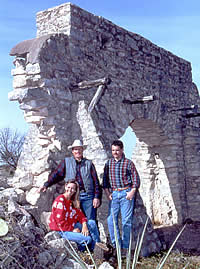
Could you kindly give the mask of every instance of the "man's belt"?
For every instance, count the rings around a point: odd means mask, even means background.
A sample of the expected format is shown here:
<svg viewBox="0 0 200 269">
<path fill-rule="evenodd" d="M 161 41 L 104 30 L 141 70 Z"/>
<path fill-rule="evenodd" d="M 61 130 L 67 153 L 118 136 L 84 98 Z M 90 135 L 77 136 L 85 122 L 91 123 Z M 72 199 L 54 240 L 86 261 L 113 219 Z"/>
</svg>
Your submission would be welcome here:
<svg viewBox="0 0 200 269">
<path fill-rule="evenodd" d="M 115 188 L 111 189 L 114 191 L 122 191 L 127 189 L 131 187 L 129 186 L 125 186 L 127 187 L 119 188 Z"/>
</svg>

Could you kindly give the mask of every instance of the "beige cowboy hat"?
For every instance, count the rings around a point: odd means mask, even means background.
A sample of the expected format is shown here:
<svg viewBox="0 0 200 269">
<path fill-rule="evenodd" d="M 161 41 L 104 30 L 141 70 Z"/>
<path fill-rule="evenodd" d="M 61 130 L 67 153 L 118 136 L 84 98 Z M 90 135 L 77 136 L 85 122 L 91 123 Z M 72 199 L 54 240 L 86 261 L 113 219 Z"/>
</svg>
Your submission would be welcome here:
<svg viewBox="0 0 200 269">
<path fill-rule="evenodd" d="M 84 143 L 80 140 L 76 139 L 77 140 L 74 140 L 73 144 L 69 146 L 68 145 L 68 149 L 71 149 L 75 147 L 83 147 L 83 149 L 86 149 L 87 146 L 82 144 Z"/>
</svg>

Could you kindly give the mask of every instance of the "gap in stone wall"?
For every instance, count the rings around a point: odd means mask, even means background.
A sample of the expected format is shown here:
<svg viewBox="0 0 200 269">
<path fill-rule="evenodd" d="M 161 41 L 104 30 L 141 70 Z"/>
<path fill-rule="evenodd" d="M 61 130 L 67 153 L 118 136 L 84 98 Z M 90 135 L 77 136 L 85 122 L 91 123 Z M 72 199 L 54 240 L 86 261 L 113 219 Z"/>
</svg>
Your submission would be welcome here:
<svg viewBox="0 0 200 269">
<path fill-rule="evenodd" d="M 124 146 L 124 151 L 125 155 L 128 159 L 132 159 L 132 156 L 134 148 L 136 144 L 136 136 L 132 128 L 129 126 L 125 131 L 125 132 L 121 138 L 119 139 L 123 142 Z"/>
</svg>

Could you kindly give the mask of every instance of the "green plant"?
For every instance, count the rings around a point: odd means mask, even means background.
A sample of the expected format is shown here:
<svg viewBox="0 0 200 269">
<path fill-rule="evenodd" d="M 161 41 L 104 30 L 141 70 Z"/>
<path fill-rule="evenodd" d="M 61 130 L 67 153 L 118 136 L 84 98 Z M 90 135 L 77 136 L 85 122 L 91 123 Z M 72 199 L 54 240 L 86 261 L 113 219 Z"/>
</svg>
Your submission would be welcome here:
<svg viewBox="0 0 200 269">
<path fill-rule="evenodd" d="M 135 269 L 138 261 L 139 256 L 141 249 L 144 236 L 148 222 L 149 218 L 147 217 L 143 230 L 141 236 L 140 234 L 138 235 L 133 258 L 132 266 L 131 268 L 134 269 Z M 175 244 L 185 228 L 186 225 L 186 223 L 178 234 L 173 243 L 166 254 L 161 260 L 157 266 L 156 269 L 162 269 Z M 128 256 L 126 258 L 126 269 L 130 269 L 131 262 L 131 247 L 132 235 L 131 233 L 129 248 L 128 252 Z M 113 218 L 114 226 L 115 236 L 117 251 L 117 256 L 120 255 L 121 255 L 120 248 L 117 236 L 116 224 L 115 223 L 114 216 L 113 214 Z M 118 268 L 120 269 L 122 268 L 121 257 L 117 257 L 118 261 Z M 183 268 L 184 269 L 185 269 L 188 264 Z"/>
<path fill-rule="evenodd" d="M 136 244 L 135 249 L 132 265 L 132 267 L 131 268 L 134 269 L 136 268 L 136 265 L 139 257 L 139 253 L 140 253 L 144 236 L 149 218 L 147 216 L 147 219 L 144 226 L 141 236 L 140 235 L 140 234 L 138 235 Z M 122 267 L 121 249 L 119 243 L 117 236 L 117 232 L 116 225 L 114 218 L 114 215 L 112 211 L 112 213 L 114 226 L 115 238 L 117 252 L 118 268 L 121 269 Z M 130 268 L 131 264 L 131 254 L 132 238 L 132 234 L 131 232 L 130 239 L 128 253 L 127 257 L 126 258 L 126 269 L 130 269 Z"/>
<path fill-rule="evenodd" d="M 148 222 L 149 218 L 147 217 L 143 230 L 141 236 L 139 235 L 141 234 L 138 235 L 136 244 L 135 249 L 134 255 L 133 259 L 132 268 L 133 269 L 135 268 L 138 261 L 139 256 L 141 249 L 144 236 Z M 131 252 L 131 245 L 129 245 L 129 252 Z"/>
<path fill-rule="evenodd" d="M 81 265 L 81 268 L 86 269 L 88 269 L 88 265 L 81 259 L 76 251 L 70 241 L 66 238 L 66 240 L 68 243 L 70 247 L 70 249 L 66 244 L 64 245 L 66 249 L 69 253 L 75 260 L 76 261 L 80 264 L 78 265 Z M 89 250 L 87 246 L 87 245 L 86 243 L 86 248 L 91 258 L 92 256 L 90 251 Z M 93 261 L 93 257 L 92 259 L 93 263 L 93 264 L 95 267 L 95 269 L 97 269 L 97 267 L 94 260 Z"/>
<path fill-rule="evenodd" d="M 173 248 L 178 239 L 182 233 L 186 226 L 186 224 L 185 224 L 178 234 L 173 243 L 169 249 L 166 255 L 162 258 L 160 262 L 157 266 L 156 269 L 161 269 L 166 261 L 168 257 L 171 252 L 171 251 Z"/>
<path fill-rule="evenodd" d="M 118 269 L 122 269 L 122 263 L 121 252 L 121 248 L 118 240 L 117 233 L 116 222 L 115 224 L 114 214 L 112 210 L 112 214 L 114 227 L 115 240 L 116 244 L 117 255 L 118 265 Z"/>
<path fill-rule="evenodd" d="M 132 235 L 131 233 L 128 254 L 126 257 L 126 269 L 135 269 L 137 265 L 144 237 L 149 218 L 147 217 L 144 227 L 141 234 L 138 234 L 133 258 L 131 265 L 131 251 L 132 239 Z M 83 269 L 87 269 L 88 265 L 79 257 L 77 253 L 68 239 L 66 239 L 70 247 L 70 248 L 65 245 L 65 247 L 72 257 L 80 264 Z M 117 233 L 116 224 L 114 218 L 114 214 L 113 216 L 114 229 L 117 255 L 118 269 L 122 269 L 122 263 L 121 248 L 118 240 Z M 186 224 L 185 224 L 178 234 L 173 243 L 166 254 L 160 261 L 156 267 L 156 269 L 162 269 L 174 246 L 178 239 L 182 233 L 186 226 Z M 86 246 L 87 252 L 88 252 L 92 261 L 94 268 L 97 269 L 97 266 L 88 247 Z M 186 269 L 189 263 L 188 263 L 181 269 Z"/>
</svg>

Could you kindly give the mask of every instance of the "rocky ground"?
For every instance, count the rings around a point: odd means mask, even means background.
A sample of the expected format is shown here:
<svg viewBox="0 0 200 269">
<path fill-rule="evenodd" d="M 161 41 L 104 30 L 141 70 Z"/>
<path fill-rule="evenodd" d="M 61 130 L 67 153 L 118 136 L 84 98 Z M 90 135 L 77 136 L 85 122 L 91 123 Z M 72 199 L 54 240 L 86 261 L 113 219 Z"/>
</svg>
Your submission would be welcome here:
<svg viewBox="0 0 200 269">
<path fill-rule="evenodd" d="M 57 269 L 80 268 L 85 268 L 81 266 L 75 261 L 69 253 L 69 245 L 54 232 L 49 232 L 42 226 L 38 224 L 32 216 L 31 213 L 32 208 L 28 205 L 21 205 L 19 199 L 20 195 L 16 193 L 14 189 L 7 185 L 7 178 L 13 176 L 8 173 L 0 172 L 0 218 L 6 221 L 9 227 L 8 233 L 4 236 L 0 236 L 0 268 L 5 269 L 13 269 L 17 268 L 32 269 L 55 268 Z M 173 249 L 173 252 L 168 259 L 164 268 L 176 268 L 180 269 L 187 265 L 185 268 L 196 269 L 200 269 L 200 222 L 193 222 L 192 220 L 188 220 L 185 228 L 179 239 Z M 156 229 L 159 236 L 165 243 L 167 249 L 170 247 L 181 228 L 180 226 L 172 226 L 174 227 L 160 228 Z M 146 258 L 140 258 L 137 268 L 155 268 L 160 260 L 163 254 L 159 254 Z M 97 249 L 93 255 L 99 268 L 113 268 L 108 263 L 104 262 L 105 255 Z M 73 245 L 78 256 L 87 263 L 87 268 L 93 268 L 89 264 L 93 264 L 89 256 L 78 252 L 75 245 Z M 117 268 L 116 264 L 114 268 Z"/>
<path fill-rule="evenodd" d="M 7 184 L 7 179 L 13 176 L 8 171 L 6 172 L 1 170 L 0 179 L 0 219 L 5 220 L 8 226 L 8 232 L 5 236 L 0 236 L 0 269 L 16 269 L 20 268 L 27 269 L 43 269 L 47 268 L 54 269 L 65 269 L 74 268 L 79 269 L 84 268 L 74 259 L 70 253 L 76 254 L 79 259 L 83 260 L 86 264 L 86 268 L 90 268 L 89 264 L 93 264 L 88 254 L 79 253 L 76 244 L 72 244 L 74 251 L 74 253 L 68 243 L 57 234 L 57 232 L 49 232 L 44 225 L 37 223 L 35 219 L 31 213 L 33 209 L 32 206 L 23 203 L 23 206 L 20 202 L 24 193 L 18 192 Z M 98 262 L 99 266 L 103 261 L 103 253 L 100 249 L 95 248 L 93 256 Z"/>
</svg>

